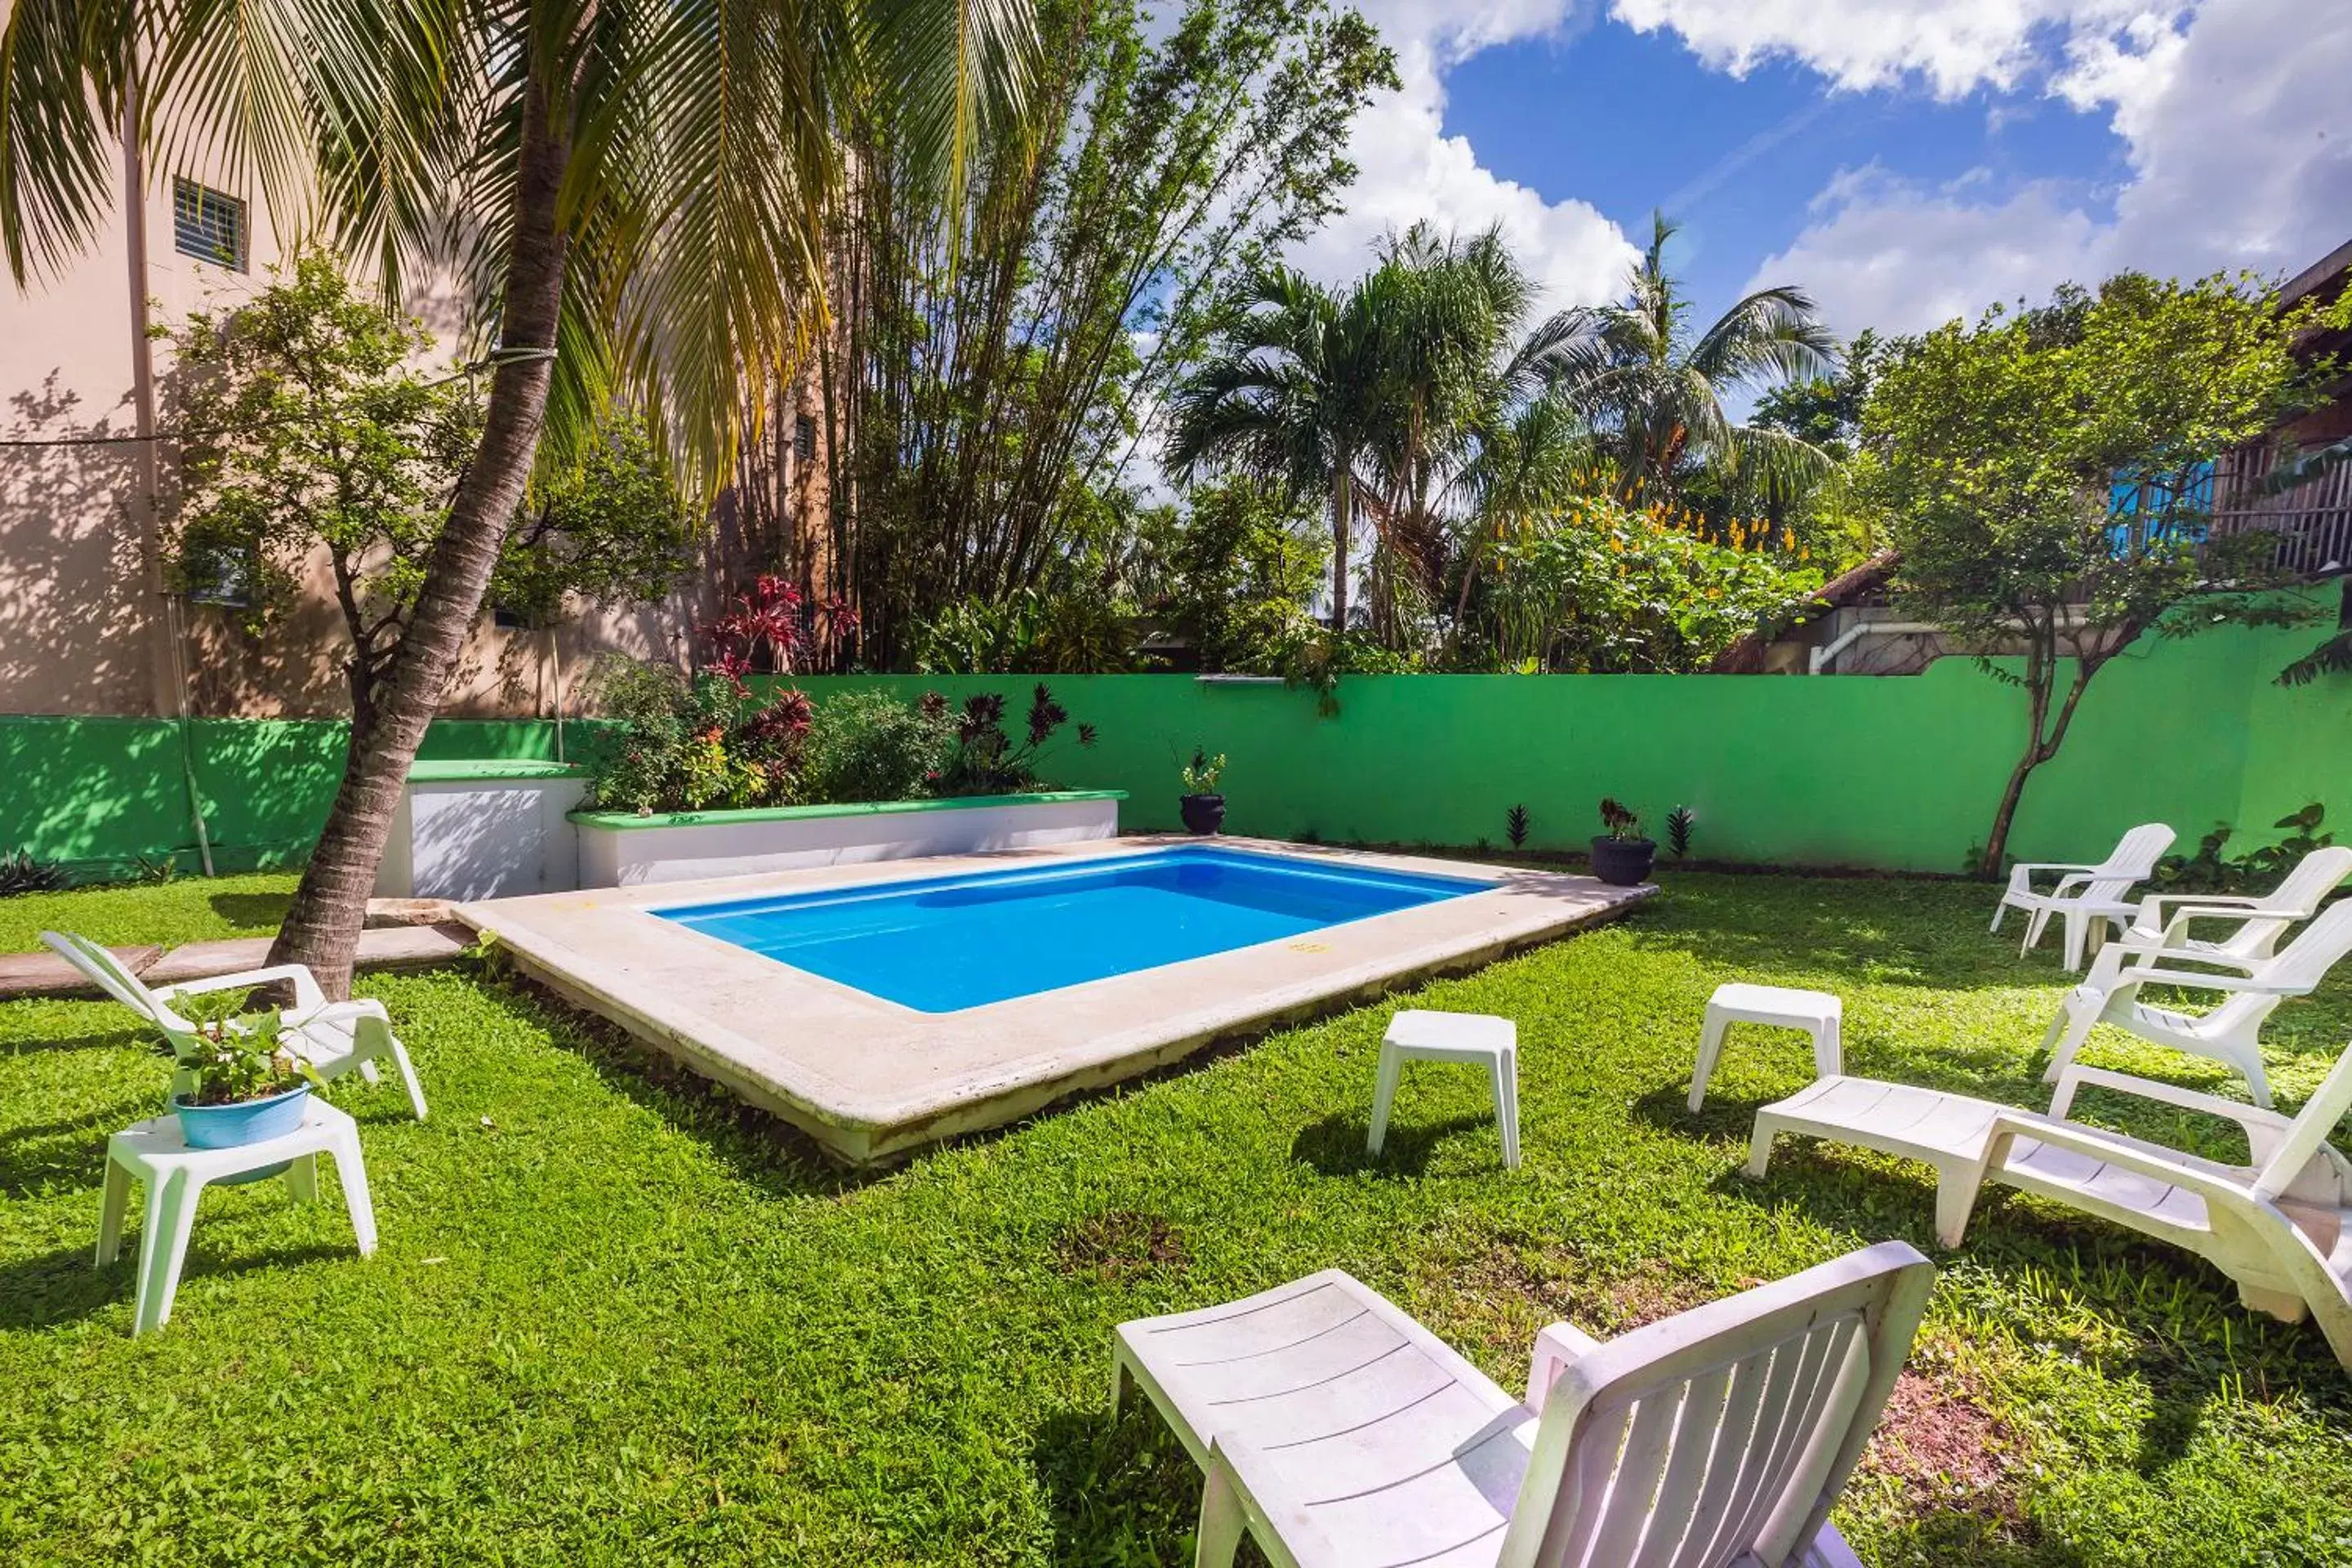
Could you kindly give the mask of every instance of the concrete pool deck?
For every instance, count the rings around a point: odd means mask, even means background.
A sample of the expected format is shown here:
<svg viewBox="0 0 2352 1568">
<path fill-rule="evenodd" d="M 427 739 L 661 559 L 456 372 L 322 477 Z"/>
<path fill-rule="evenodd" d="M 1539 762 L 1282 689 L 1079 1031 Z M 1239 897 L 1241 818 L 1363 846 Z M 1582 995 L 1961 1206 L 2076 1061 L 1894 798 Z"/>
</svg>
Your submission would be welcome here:
<svg viewBox="0 0 2352 1568">
<path fill-rule="evenodd" d="M 1491 889 L 1269 942 L 947 1014 L 924 1014 L 784 964 L 647 912 L 652 909 L 1143 854 L 1192 840 L 1156 836 L 484 901 L 459 907 L 459 919 L 499 943 L 522 973 L 810 1134 L 835 1156 L 856 1164 L 879 1163 L 929 1143 L 1013 1121 L 1066 1097 L 1150 1071 L 1212 1044 L 1347 1007 L 1430 974 L 1461 972 L 1622 914 L 1656 889 L 1611 888 L 1587 876 L 1225 837 L 1219 846 L 1322 862 L 1491 882 Z"/>
</svg>

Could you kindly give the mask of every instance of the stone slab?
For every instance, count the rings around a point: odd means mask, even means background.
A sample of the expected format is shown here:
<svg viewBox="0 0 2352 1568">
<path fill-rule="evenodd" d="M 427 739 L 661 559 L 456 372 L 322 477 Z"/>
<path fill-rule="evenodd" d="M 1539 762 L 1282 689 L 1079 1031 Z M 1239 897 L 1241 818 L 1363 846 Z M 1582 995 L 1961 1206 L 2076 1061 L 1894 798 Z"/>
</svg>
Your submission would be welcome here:
<svg viewBox="0 0 2352 1568">
<path fill-rule="evenodd" d="M 100 994 L 97 987 L 61 957 L 45 948 L 36 952 L 0 954 L 0 998 L 47 995 Z M 110 948 L 110 951 L 134 973 L 144 973 L 162 957 L 163 951 L 159 945 Z"/>
<path fill-rule="evenodd" d="M 149 985 L 161 986 L 260 968 L 267 964 L 271 938 L 257 937 L 191 942 L 167 952 L 155 946 L 111 949 Z M 363 931 L 355 962 L 361 971 L 427 969 L 450 962 L 475 941 L 474 931 L 458 923 Z M 44 995 L 97 996 L 102 994 L 61 959 L 45 951 L 38 953 L 0 955 L 0 999 Z"/>
</svg>

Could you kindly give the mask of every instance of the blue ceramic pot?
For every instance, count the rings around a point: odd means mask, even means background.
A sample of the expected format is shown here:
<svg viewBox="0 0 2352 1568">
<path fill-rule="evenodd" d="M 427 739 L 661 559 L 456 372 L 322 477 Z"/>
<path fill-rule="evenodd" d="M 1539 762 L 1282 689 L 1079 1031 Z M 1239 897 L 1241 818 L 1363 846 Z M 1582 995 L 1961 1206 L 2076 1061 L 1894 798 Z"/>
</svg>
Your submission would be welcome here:
<svg viewBox="0 0 2352 1568">
<path fill-rule="evenodd" d="M 282 1093 L 258 1100 L 225 1105 L 198 1105 L 175 1096 L 172 1107 L 180 1120 L 184 1143 L 191 1149 L 227 1149 L 264 1142 L 290 1133 L 301 1126 L 310 1085 L 303 1084 Z"/>
</svg>

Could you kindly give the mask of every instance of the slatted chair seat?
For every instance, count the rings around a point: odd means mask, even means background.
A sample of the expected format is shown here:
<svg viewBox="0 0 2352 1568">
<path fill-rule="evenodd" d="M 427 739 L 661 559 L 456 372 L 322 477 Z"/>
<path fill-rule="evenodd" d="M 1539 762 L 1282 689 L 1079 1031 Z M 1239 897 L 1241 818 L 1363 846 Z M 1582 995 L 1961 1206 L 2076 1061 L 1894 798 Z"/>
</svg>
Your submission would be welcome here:
<svg viewBox="0 0 2352 1568">
<path fill-rule="evenodd" d="M 1933 1270 L 1906 1245 L 1885 1245 L 1601 1344 L 1560 1323 L 1539 1335 L 1524 1404 L 1370 1288 L 1333 1269 L 1229 1304 L 1121 1325 L 1114 1339 L 1114 1405 L 1129 1382 L 1142 1388 L 1206 1474 L 1198 1563 L 1227 1564 L 1244 1529 L 1287 1568 L 1486 1568 L 1539 1562 L 1603 1568 L 1859 1568 L 1824 1515 L 1883 1405 L 1917 1321 Z"/>
<path fill-rule="evenodd" d="M 2295 1118 L 2122 1073 L 2067 1065 L 2047 1114 L 1945 1091 L 1853 1078 L 1822 1079 L 1757 1113 L 1747 1173 L 1761 1179 L 1779 1135 L 1803 1134 L 1926 1162 L 1937 1169 L 1937 1235 L 1945 1247 L 1959 1246 L 1979 1190 L 1988 1181 L 2031 1192 L 2188 1249 L 2214 1264 L 2236 1282 L 2244 1304 L 2290 1322 L 2314 1317 L 2341 1362 L 2352 1370 L 2352 1163 L 2326 1141 L 2352 1105 L 2352 1049 L 2347 1049 Z M 2071 1121 L 2068 1115 L 2079 1089 L 2092 1085 L 2235 1121 L 2249 1140 L 2250 1163 L 2231 1164 Z"/>
</svg>

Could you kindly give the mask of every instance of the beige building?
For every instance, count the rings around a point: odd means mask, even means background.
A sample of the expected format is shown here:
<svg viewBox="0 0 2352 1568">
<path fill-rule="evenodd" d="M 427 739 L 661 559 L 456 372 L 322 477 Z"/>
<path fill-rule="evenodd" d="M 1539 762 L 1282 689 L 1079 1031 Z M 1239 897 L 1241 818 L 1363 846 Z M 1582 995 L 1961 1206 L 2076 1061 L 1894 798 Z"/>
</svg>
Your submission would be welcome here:
<svg viewBox="0 0 2352 1568">
<path fill-rule="evenodd" d="M 184 170 L 140 167 L 126 155 L 122 189 L 137 194 L 126 224 L 121 205 L 71 268 L 23 291 L 0 284 L 0 713 L 325 717 L 349 711 L 341 668 L 350 645 L 332 597 L 324 550 L 314 563 L 316 586 L 286 618 L 257 635 L 243 630 L 234 609 L 166 590 L 157 529 L 157 497 L 170 490 L 168 432 L 158 432 L 154 384 L 168 347 L 148 337 L 151 323 L 175 324 L 195 307 L 233 302 L 260 287 L 279 247 L 261 202 Z M 822 507 L 820 423 L 805 395 L 745 459 L 743 488 L 717 507 L 699 564 L 668 603 L 582 605 L 554 632 L 505 627 L 486 609 L 444 703 L 453 716 L 520 717 L 579 712 L 579 678 L 604 653 L 687 662 L 695 624 L 708 617 L 721 593 L 758 570 L 793 570 L 795 538 Z M 457 314 L 447 300 L 410 302 L 446 340 Z"/>
</svg>

